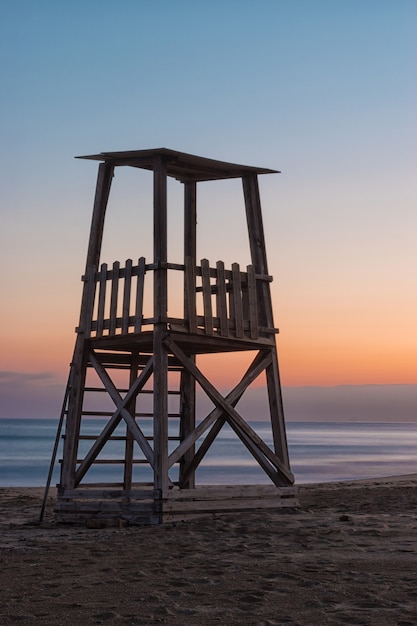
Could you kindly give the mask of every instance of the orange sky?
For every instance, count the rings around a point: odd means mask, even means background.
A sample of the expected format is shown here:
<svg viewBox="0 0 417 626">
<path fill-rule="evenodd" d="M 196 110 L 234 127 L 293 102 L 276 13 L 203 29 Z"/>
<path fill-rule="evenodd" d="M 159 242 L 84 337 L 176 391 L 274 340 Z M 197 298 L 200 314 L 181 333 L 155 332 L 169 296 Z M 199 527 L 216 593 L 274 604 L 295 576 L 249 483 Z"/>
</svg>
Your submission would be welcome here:
<svg viewBox="0 0 417 626">
<path fill-rule="evenodd" d="M 23 13 L 19 3 L 8 3 L 0 24 L 4 54 L 0 60 L 3 82 L 3 118 L 7 126 L 0 155 L 2 183 L 0 245 L 0 380 L 13 380 L 14 396 L 33 393 L 33 386 L 53 379 L 63 392 L 73 349 L 98 164 L 75 159 L 74 155 L 165 147 L 215 159 L 279 170 L 283 173 L 259 177 L 276 327 L 280 328 L 278 351 L 283 386 L 417 383 L 417 293 L 415 282 L 417 263 L 417 204 L 415 135 L 417 103 L 415 64 L 417 40 L 415 36 L 416 2 L 361 3 L 320 2 L 266 2 L 262 11 L 256 3 L 223 3 L 220 9 L 203 2 L 191 13 L 187 3 L 168 3 L 162 12 L 151 3 L 131 3 L 124 13 L 115 2 L 99 13 L 93 3 L 73 4 L 51 11 L 49 4 L 27 3 Z M 110 263 L 140 256 L 152 259 L 151 176 L 134 168 L 120 168 L 113 179 L 101 260 Z M 198 188 L 198 257 L 246 265 L 249 261 L 241 182 L 202 183 Z M 169 262 L 182 263 L 182 185 L 169 181 Z M 242 357 L 238 355 L 206 367 L 214 383 L 228 387 L 238 380 Z M 39 383 L 38 373 L 48 374 Z"/>
</svg>

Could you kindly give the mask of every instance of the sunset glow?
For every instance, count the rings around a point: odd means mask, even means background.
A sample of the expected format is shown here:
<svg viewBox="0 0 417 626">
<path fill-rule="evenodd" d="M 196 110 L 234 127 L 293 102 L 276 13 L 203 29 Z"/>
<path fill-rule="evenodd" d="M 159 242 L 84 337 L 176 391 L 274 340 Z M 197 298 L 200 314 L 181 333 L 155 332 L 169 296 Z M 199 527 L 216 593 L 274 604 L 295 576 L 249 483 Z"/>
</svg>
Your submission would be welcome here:
<svg viewBox="0 0 417 626">
<path fill-rule="evenodd" d="M 308 386 L 417 384 L 417 292 L 415 288 L 417 211 L 415 140 L 417 97 L 415 76 L 417 4 L 412 1 L 367 3 L 264 1 L 256 4 L 233 2 L 191 7 L 189 3 L 162 3 L 163 12 L 147 3 L 108 4 L 103 12 L 96 2 L 59 7 L 53 2 L 17 4 L 3 9 L 0 30 L 4 54 L 1 62 L 4 91 L 0 251 L 2 256 L 0 346 L 0 389 L 8 399 L 0 408 L 6 417 L 25 395 L 24 411 L 30 410 L 30 399 L 49 387 L 54 399 L 63 394 L 73 349 L 98 164 L 74 159 L 77 154 L 164 147 L 232 162 L 283 170 L 280 174 L 259 177 L 275 320 L 281 378 L 284 387 Z M 152 258 L 152 177 L 132 167 L 117 170 L 110 198 L 101 261 Z M 241 184 L 234 180 L 198 187 L 198 257 L 244 265 L 250 262 Z M 221 390 L 233 387 L 246 367 L 250 355 L 236 354 L 203 360 L 206 374 Z M 170 262 L 181 263 L 183 246 L 181 184 L 170 180 L 168 191 Z M 174 315 L 180 314 L 183 300 L 181 277 L 173 279 L 172 304 Z M 155 15 L 159 21 L 157 51 L 155 47 Z M 254 386 L 265 384 L 261 377 Z"/>
</svg>

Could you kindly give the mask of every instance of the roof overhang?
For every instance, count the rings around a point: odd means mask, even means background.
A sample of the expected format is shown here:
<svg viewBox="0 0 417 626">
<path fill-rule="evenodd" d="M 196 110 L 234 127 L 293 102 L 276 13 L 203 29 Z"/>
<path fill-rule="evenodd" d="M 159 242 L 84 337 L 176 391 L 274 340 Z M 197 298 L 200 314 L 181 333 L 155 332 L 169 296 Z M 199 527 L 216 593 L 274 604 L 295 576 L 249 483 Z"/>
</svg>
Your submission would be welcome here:
<svg viewBox="0 0 417 626">
<path fill-rule="evenodd" d="M 118 152 L 104 152 L 94 155 L 75 157 L 85 159 L 111 163 L 115 166 L 130 166 L 153 171 L 161 158 L 166 162 L 168 175 L 182 181 L 196 181 L 215 180 L 235 178 L 241 178 L 249 174 L 263 174 L 280 173 L 280 171 L 269 169 L 242 165 L 205 158 L 165 148 Z"/>
</svg>

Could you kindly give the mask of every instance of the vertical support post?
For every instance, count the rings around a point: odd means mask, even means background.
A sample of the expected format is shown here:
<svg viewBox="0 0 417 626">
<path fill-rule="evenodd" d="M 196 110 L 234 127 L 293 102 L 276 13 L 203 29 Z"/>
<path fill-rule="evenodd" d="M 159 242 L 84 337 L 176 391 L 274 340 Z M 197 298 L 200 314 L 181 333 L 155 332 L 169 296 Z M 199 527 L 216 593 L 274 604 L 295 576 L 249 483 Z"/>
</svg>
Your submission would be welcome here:
<svg viewBox="0 0 417 626">
<path fill-rule="evenodd" d="M 124 476 L 123 483 L 125 491 L 130 491 L 132 487 L 133 463 L 134 439 L 130 428 L 126 425 L 125 459 L 124 470 Z M 131 357 L 131 362 L 129 376 L 129 389 L 134 383 L 138 376 L 138 357 L 140 355 L 136 352 L 132 352 Z M 133 420 L 136 420 L 136 395 L 126 408 L 131 415 Z"/>
<path fill-rule="evenodd" d="M 195 269 L 197 252 L 196 252 L 197 198 L 196 181 L 188 181 L 184 183 L 184 264 L 187 257 L 192 260 L 193 265 Z M 181 393 L 180 420 L 180 438 L 182 442 L 195 428 L 196 418 L 196 386 L 195 379 L 191 376 L 189 372 L 183 369 L 181 373 L 180 389 Z M 180 461 L 179 478 L 180 487 L 190 489 L 195 487 L 195 470 L 193 470 L 189 476 L 184 479 L 184 471 L 194 457 L 195 453 L 195 447 L 193 444 L 184 454 Z M 196 293 L 191 294 L 185 282 L 184 283 L 184 317 L 187 310 L 187 288 L 188 290 L 188 297 L 196 298 Z M 195 355 L 190 357 L 195 363 Z"/>
<path fill-rule="evenodd" d="M 167 488 L 169 480 L 168 472 L 168 354 L 164 342 L 167 329 L 167 309 L 168 305 L 167 280 L 167 164 L 161 155 L 156 155 L 154 162 L 154 262 L 155 266 L 154 275 L 154 335 L 153 342 L 154 364 L 153 414 L 154 428 L 154 483 L 155 489 L 163 490 Z"/>
<path fill-rule="evenodd" d="M 258 181 L 257 174 L 247 174 L 242 178 L 249 239 L 252 261 L 256 273 L 267 275 L 268 270 L 265 241 Z M 266 369 L 266 375 L 271 421 L 275 452 L 289 469 L 289 459 L 285 426 L 283 404 L 276 346 L 275 340 L 272 350 L 272 362 Z M 260 286 L 258 294 L 259 323 L 270 328 L 274 328 L 273 311 L 269 283 L 263 282 Z"/>
<path fill-rule="evenodd" d="M 79 328 L 74 350 L 69 379 L 69 390 L 68 409 L 65 438 L 63 453 L 63 462 L 61 467 L 60 490 L 70 489 L 74 488 L 74 484 L 83 399 L 86 374 L 86 352 L 85 348 L 86 334 L 90 326 L 94 304 L 94 295 L 93 291 L 95 287 L 94 274 L 98 269 L 100 258 L 105 216 L 114 170 L 114 166 L 107 162 L 99 165 L 90 234 L 86 261 L 85 278 L 82 295 Z"/>
</svg>

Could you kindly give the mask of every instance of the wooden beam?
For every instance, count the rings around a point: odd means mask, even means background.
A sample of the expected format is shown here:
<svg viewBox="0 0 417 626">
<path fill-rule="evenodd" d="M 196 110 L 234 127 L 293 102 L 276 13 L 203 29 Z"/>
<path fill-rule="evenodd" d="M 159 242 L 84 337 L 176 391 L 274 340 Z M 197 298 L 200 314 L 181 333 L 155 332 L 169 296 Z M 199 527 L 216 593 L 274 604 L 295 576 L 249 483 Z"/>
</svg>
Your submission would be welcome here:
<svg viewBox="0 0 417 626">
<path fill-rule="evenodd" d="M 168 383 L 168 354 L 163 340 L 167 330 L 167 310 L 168 304 L 166 263 L 167 259 L 167 163 L 160 154 L 154 157 L 154 263 L 156 267 L 154 271 L 154 317 L 155 321 L 153 335 L 154 373 L 154 398 L 153 415 L 154 437 L 154 484 L 157 489 L 166 489 L 169 483 L 168 470 L 168 405 L 167 401 Z"/>
<path fill-rule="evenodd" d="M 184 185 L 184 259 L 189 256 L 194 262 L 194 266 L 196 263 L 196 236 L 197 214 L 197 210 L 196 206 L 197 202 L 196 189 L 196 181 L 187 181 Z"/>
<path fill-rule="evenodd" d="M 256 174 L 249 174 L 243 177 L 243 188 L 244 194 L 249 238 L 252 260 L 256 273 L 268 274 L 268 269 L 258 181 Z M 275 338 L 274 340 L 273 361 L 267 370 L 267 385 L 274 445 L 276 453 L 289 468 L 289 461 L 285 428 L 284 413 Z M 258 280 L 258 311 L 260 325 L 274 328 L 273 311 L 269 284 Z"/>
<path fill-rule="evenodd" d="M 86 373 L 86 355 L 85 342 L 86 336 L 85 332 L 86 326 L 91 324 L 94 302 L 92 295 L 92 281 L 84 282 L 81 304 L 79 327 L 71 365 L 70 378 L 70 391 L 68 401 L 68 413 L 66 421 L 66 436 L 64 444 L 63 459 L 60 481 L 60 490 L 73 486 L 76 467 L 76 460 Z M 85 276 L 93 277 L 99 265 L 106 209 L 114 170 L 114 166 L 109 163 L 103 163 L 99 166 L 86 262 Z"/>
<path fill-rule="evenodd" d="M 283 403 L 278 364 L 278 360 L 275 347 L 273 350 L 273 358 L 270 364 L 266 370 L 266 377 L 269 403 L 271 415 L 271 425 L 275 451 L 285 464 L 289 466 L 289 455 L 288 450 L 285 424 Z"/>
<path fill-rule="evenodd" d="M 98 170 L 98 174 L 90 234 L 86 264 L 86 272 L 90 266 L 98 267 L 100 259 L 105 216 L 114 170 L 114 166 L 109 163 L 101 163 Z"/>
<path fill-rule="evenodd" d="M 197 186 L 195 181 L 186 181 L 184 185 L 184 304 L 184 320 L 188 319 L 190 324 L 189 328 L 190 332 L 196 332 L 196 309 L 195 272 L 197 248 Z M 184 440 L 194 431 L 196 423 L 196 384 L 194 379 L 188 371 L 182 368 L 180 379 L 181 402 L 180 407 L 180 441 Z M 180 458 L 179 469 L 179 483 L 182 488 L 195 488 L 195 475 L 192 471 L 185 477 L 184 470 L 190 462 L 195 453 L 195 446 L 193 441 Z M 185 269 L 187 261 L 189 271 Z M 195 361 L 195 356 L 190 357 Z M 171 466 L 168 460 L 168 468 Z"/>
</svg>

